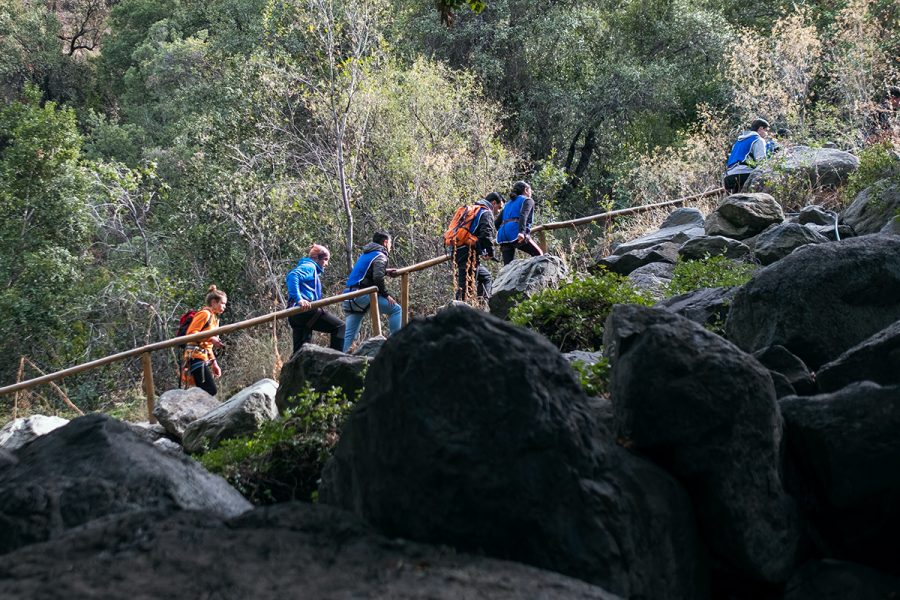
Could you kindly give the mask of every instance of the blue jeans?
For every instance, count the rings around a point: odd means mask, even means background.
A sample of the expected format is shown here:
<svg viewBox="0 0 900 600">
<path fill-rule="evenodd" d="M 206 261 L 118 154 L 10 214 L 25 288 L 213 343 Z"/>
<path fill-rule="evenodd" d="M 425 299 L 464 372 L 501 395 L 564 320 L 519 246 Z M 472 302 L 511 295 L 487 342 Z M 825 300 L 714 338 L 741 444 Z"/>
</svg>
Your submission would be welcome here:
<svg viewBox="0 0 900 600">
<path fill-rule="evenodd" d="M 366 295 L 349 300 L 345 300 L 342 304 L 346 319 L 345 323 L 346 327 L 343 349 L 345 353 L 349 351 L 358 334 L 362 319 L 369 313 L 370 296 Z M 380 314 L 388 316 L 388 324 L 390 335 L 395 333 L 402 327 L 402 308 L 398 302 L 391 306 L 386 297 L 378 296 L 378 303 Z"/>
</svg>

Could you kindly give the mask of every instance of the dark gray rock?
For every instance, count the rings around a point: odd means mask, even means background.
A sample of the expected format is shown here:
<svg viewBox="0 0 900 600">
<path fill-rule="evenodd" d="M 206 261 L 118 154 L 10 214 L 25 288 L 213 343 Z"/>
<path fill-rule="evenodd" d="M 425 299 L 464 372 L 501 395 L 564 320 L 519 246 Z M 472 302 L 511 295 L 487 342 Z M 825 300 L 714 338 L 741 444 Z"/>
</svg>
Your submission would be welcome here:
<svg viewBox="0 0 900 600">
<path fill-rule="evenodd" d="M 761 232 L 771 225 L 781 223 L 785 220 L 782 208 L 771 195 L 763 193 L 740 193 L 731 195 L 724 199 L 706 221 L 705 231 L 708 236 L 722 236 L 739 240 L 751 237 Z"/>
<path fill-rule="evenodd" d="M 900 317 L 900 238 L 876 235 L 830 243 L 804 246 L 783 259 L 759 271 L 736 295 L 726 325 L 727 337 L 747 352 L 751 352 L 775 345 L 781 345 L 798 357 L 812 370 L 837 357 L 846 350 L 890 325 Z"/>
<path fill-rule="evenodd" d="M 800 225 L 807 224 L 829 226 L 833 226 L 839 218 L 837 214 L 818 205 L 812 205 L 801 208 L 797 221 Z"/>
<path fill-rule="evenodd" d="M 684 260 L 700 260 L 710 256 L 724 256 L 729 259 L 738 260 L 748 258 L 751 249 L 745 244 L 737 240 L 721 236 L 703 236 L 685 242 L 679 249 L 679 256 Z"/>
<path fill-rule="evenodd" d="M 387 338 L 384 336 L 373 336 L 359 344 L 352 354 L 356 356 L 362 356 L 370 358 L 374 358 L 380 350 Z"/>
<path fill-rule="evenodd" d="M 549 255 L 544 255 L 525 259 L 518 259 L 503 267 L 493 283 L 492 290 L 492 295 L 489 301 L 490 312 L 501 318 L 506 318 L 510 310 L 516 305 L 535 294 L 546 289 L 558 287 L 568 276 L 568 268 L 560 258 Z"/>
<path fill-rule="evenodd" d="M 672 242 L 666 242 L 652 246 L 633 250 L 623 254 L 608 256 L 599 260 L 591 270 L 596 271 L 604 267 L 613 272 L 626 275 L 647 264 L 659 262 L 673 264 L 677 261 L 680 243 Z"/>
<path fill-rule="evenodd" d="M 371 366 L 364 395 L 345 425 L 335 453 L 324 472 L 319 501 L 351 509 L 387 534 L 470 549 L 575 576 L 628 598 L 702 598 L 704 583 L 688 499 L 678 484 L 658 468 L 614 445 L 565 360 L 545 338 L 476 310 L 450 309 L 414 323 L 390 338 Z M 459 393 L 462 382 L 476 387 L 477 393 Z"/>
<path fill-rule="evenodd" d="M 816 383 L 810 371 L 801 359 L 791 353 L 784 346 L 776 345 L 753 353 L 754 357 L 769 370 L 783 375 L 791 387 L 802 395 L 816 393 Z"/>
<path fill-rule="evenodd" d="M 835 149 L 825 148 L 813 148 L 797 144 L 786 149 L 779 159 L 768 161 L 753 171 L 744 186 L 744 191 L 777 193 L 781 191 L 801 187 L 816 189 L 821 188 L 833 188 L 846 182 L 850 174 L 859 168 L 859 159 L 850 153 Z"/>
<path fill-rule="evenodd" d="M 900 574 L 900 510 L 900 435 L 900 386 L 883 387 L 871 382 L 854 383 L 834 393 L 780 399 L 780 408 L 785 420 L 790 489 L 797 498 L 816 533 L 812 538 L 820 544 L 819 552 L 827 556 L 858 562 Z"/>
<path fill-rule="evenodd" d="M 682 207 L 676 209 L 670 213 L 659 227 L 660 231 L 670 228 L 679 226 L 690 225 L 703 228 L 705 222 L 703 214 L 699 209 L 691 207 Z"/>
<path fill-rule="evenodd" d="M 779 399 L 784 397 L 796 395 L 796 391 L 785 376 L 779 372 L 770 370 L 769 373 L 772 379 L 773 385 L 775 390 L 776 398 Z"/>
<path fill-rule="evenodd" d="M 158 398 L 154 407 L 153 414 L 158 421 L 175 440 L 181 441 L 185 431 L 190 424 L 220 405 L 219 401 L 200 388 L 194 387 L 186 389 L 178 389 L 166 391 Z"/>
<path fill-rule="evenodd" d="M 174 457 L 159 451 L 136 435 L 123 423 L 100 414 L 93 414 L 73 420 L 67 425 L 37 439 L 17 452 L 18 464 L 0 471 L 0 554 L 30 544 L 40 542 L 105 515 L 149 509 L 165 512 L 187 509 L 202 510 L 227 517 L 234 516 L 250 508 L 250 504 L 221 478 L 208 473 L 197 463 L 185 457 Z"/>
<path fill-rule="evenodd" d="M 567 352 L 560 355 L 570 363 L 578 361 L 588 365 L 592 365 L 598 362 L 603 356 L 602 352 L 590 352 L 575 350 L 576 351 Z"/>
<path fill-rule="evenodd" d="M 796 223 L 786 223 L 772 226 L 758 236 L 753 252 L 754 257 L 763 265 L 771 264 L 785 257 L 800 247 L 810 244 L 827 243 L 828 239 L 812 229 Z"/>
<path fill-rule="evenodd" d="M 882 385 L 900 384 L 900 319 L 888 327 L 845 352 L 833 361 L 823 365 L 817 373 L 819 388 L 823 391 L 835 391 L 857 381 L 869 380 Z"/>
<path fill-rule="evenodd" d="M 278 409 L 274 400 L 279 385 L 274 380 L 266 378 L 259 381 L 237 393 L 230 399 L 190 424 L 183 434 L 183 446 L 186 451 L 192 453 L 201 451 L 204 447 L 215 448 L 222 440 L 245 436 L 250 436 L 258 430 L 262 424 L 278 418 Z"/>
<path fill-rule="evenodd" d="M 888 235 L 900 235 L 900 216 L 895 216 L 888 221 L 880 231 L 881 234 Z"/>
<path fill-rule="evenodd" d="M 124 422 L 130 429 L 143 439 L 151 443 L 154 443 L 158 440 L 164 438 L 168 438 L 169 434 L 161 424 L 157 423 L 150 423 L 146 421 L 141 422 Z"/>
<path fill-rule="evenodd" d="M 792 576 L 785 588 L 784 600 L 887 600 L 900 598 L 900 579 L 879 571 L 857 564 L 841 561 L 828 559 L 809 561 Z"/>
<path fill-rule="evenodd" d="M 39 437 L 67 424 L 69 420 L 54 416 L 32 415 L 32 416 L 16 419 L 6 424 L 0 431 L 0 447 L 10 451 L 17 450 Z"/>
<path fill-rule="evenodd" d="M 610 387 L 616 418 L 618 436 L 662 466 L 684 483 L 696 509 L 701 532 L 721 570 L 732 570 L 750 578 L 770 582 L 786 581 L 792 570 L 800 538 L 799 520 L 794 502 L 783 489 L 780 476 L 782 423 L 777 408 L 772 381 L 765 367 L 727 341 L 694 322 L 663 309 L 629 305 L 614 305 L 604 330 L 604 346 L 612 364 Z"/>
<path fill-rule="evenodd" d="M 18 459 L 9 451 L 3 448 L 0 448 L 0 470 L 3 470 L 5 468 L 14 466 L 18 463 Z"/>
<path fill-rule="evenodd" d="M 279 385 L 275 397 L 278 410 L 282 413 L 288 408 L 294 405 L 294 397 L 302 393 L 307 387 L 320 392 L 326 392 L 333 387 L 340 387 L 350 400 L 363 388 L 369 359 L 365 357 L 348 355 L 336 350 L 312 344 L 304 344 L 282 368 L 279 378 Z"/>
<path fill-rule="evenodd" d="M 803 226 L 823 236 L 829 241 L 838 241 L 856 236 L 855 231 L 847 225 L 841 224 L 837 227 L 837 233 L 833 225 L 824 225 L 804 224 Z"/>
<path fill-rule="evenodd" d="M 900 178 L 895 179 L 886 179 L 876 183 L 860 192 L 851 204 L 841 214 L 842 221 L 851 226 L 858 235 L 870 234 L 879 232 L 892 221 L 900 208 Z"/>
<path fill-rule="evenodd" d="M 628 274 L 628 278 L 634 287 L 648 292 L 652 297 L 660 299 L 664 297 L 668 286 L 671 281 L 674 271 L 674 264 L 664 262 L 654 262 L 638 268 Z"/>
<path fill-rule="evenodd" d="M 351 514 L 329 507 L 294 502 L 257 509 L 229 522 L 189 510 L 169 516 L 147 511 L 109 518 L 63 535 L 52 541 L 21 549 L 0 561 L 0 597 L 11 599 L 69 600 L 76 598 L 201 598 L 271 600 L 302 598 L 321 600 L 346 600 L 352 598 L 394 600 L 483 598 L 514 600 L 529 598 L 549 599 L 622 600 L 600 588 L 559 574 L 521 565 L 381 536 Z"/>
<path fill-rule="evenodd" d="M 716 288 L 704 288 L 676 296 L 660 302 L 655 306 L 663 308 L 692 320 L 706 327 L 723 328 L 731 303 L 738 289 L 737 287 L 718 287 Z"/>
</svg>

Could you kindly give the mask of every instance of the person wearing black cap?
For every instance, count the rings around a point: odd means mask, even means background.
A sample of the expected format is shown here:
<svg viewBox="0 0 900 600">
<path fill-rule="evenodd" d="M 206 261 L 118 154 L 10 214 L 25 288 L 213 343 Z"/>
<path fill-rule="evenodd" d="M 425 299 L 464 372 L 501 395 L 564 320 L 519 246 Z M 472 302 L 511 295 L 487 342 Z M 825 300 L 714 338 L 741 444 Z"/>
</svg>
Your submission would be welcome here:
<svg viewBox="0 0 900 600">
<path fill-rule="evenodd" d="M 490 272 L 481 262 L 484 258 L 496 260 L 494 255 L 495 221 L 503 208 L 503 198 L 498 192 L 491 192 L 484 198 L 476 202 L 475 206 L 483 209 L 475 218 L 476 222 L 472 228 L 472 235 L 476 238 L 473 246 L 463 245 L 454 247 L 454 259 L 456 263 L 457 282 L 456 299 L 464 302 L 470 291 L 469 287 L 474 287 L 478 298 L 489 300 L 491 295 L 492 287 L 492 276 Z"/>
<path fill-rule="evenodd" d="M 723 182 L 726 191 L 733 194 L 739 192 L 750 174 L 767 156 L 765 139 L 768 135 L 769 123 L 763 119 L 756 119 L 751 124 L 748 130 L 742 132 L 732 147 L 727 162 Z"/>
<path fill-rule="evenodd" d="M 532 225 L 535 204 L 532 198 L 532 188 L 526 181 L 518 181 L 513 186 L 509 200 L 503 210 L 498 224 L 497 241 L 501 248 L 503 264 L 507 265 L 513 260 L 517 249 L 522 251 L 531 256 L 542 256 L 543 252 L 540 247 L 530 236 Z"/>
</svg>

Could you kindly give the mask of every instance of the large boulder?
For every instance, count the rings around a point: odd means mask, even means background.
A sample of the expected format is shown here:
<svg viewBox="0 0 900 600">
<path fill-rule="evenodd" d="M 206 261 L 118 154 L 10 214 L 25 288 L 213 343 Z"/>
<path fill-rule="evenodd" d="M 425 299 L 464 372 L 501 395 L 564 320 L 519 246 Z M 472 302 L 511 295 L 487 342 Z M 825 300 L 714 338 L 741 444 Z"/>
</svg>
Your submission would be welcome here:
<svg viewBox="0 0 900 600">
<path fill-rule="evenodd" d="M 183 444 L 185 450 L 192 453 L 201 451 L 205 447 L 214 448 L 223 440 L 243 436 L 253 435 L 263 423 L 279 418 L 275 398 L 278 385 L 273 379 L 263 379 L 244 389 L 227 401 L 190 424 L 184 433 Z"/>
<path fill-rule="evenodd" d="M 512 308 L 526 299 L 539 292 L 549 288 L 555 288 L 565 280 L 569 272 L 563 260 L 555 256 L 549 255 L 541 256 L 515 260 L 503 267 L 492 285 L 492 295 L 489 301 L 489 305 L 491 313 L 501 318 L 506 318 Z"/>
<path fill-rule="evenodd" d="M 671 213 L 661 225 L 659 229 L 632 240 L 616 245 L 613 252 L 614 255 L 622 255 L 633 251 L 658 245 L 665 242 L 671 242 L 681 244 L 695 237 L 704 235 L 704 218 L 701 212 L 695 208 L 679 208 Z"/>
<path fill-rule="evenodd" d="M 653 262 L 638 268 L 628 274 L 628 278 L 634 287 L 645 291 L 651 296 L 658 299 L 662 299 L 665 295 L 674 273 L 674 264 L 666 262 Z"/>
<path fill-rule="evenodd" d="M 827 238 L 813 229 L 797 223 L 783 223 L 783 224 L 771 226 L 759 235 L 754 246 L 753 255 L 760 264 L 767 265 L 775 262 L 785 257 L 801 246 L 829 242 Z"/>
<path fill-rule="evenodd" d="M 900 319 L 888 327 L 845 352 L 833 361 L 823 365 L 817 373 L 817 382 L 822 392 L 835 391 L 853 382 L 866 380 L 885 385 L 900 384 Z"/>
<path fill-rule="evenodd" d="M 16 419 L 6 424 L 0 431 L 0 448 L 12 451 L 22 447 L 37 438 L 67 424 L 69 420 L 54 416 L 32 415 L 32 416 Z"/>
<path fill-rule="evenodd" d="M 794 574 L 785 587 L 784 600 L 886 600 L 900 598 L 900 579 L 879 571 L 858 564 L 830 559 L 809 561 Z"/>
<path fill-rule="evenodd" d="M 752 353 L 757 360 L 772 372 L 782 375 L 790 386 L 800 394 L 813 394 L 816 390 L 816 382 L 808 368 L 801 359 L 794 355 L 782 346 L 776 345 Z"/>
<path fill-rule="evenodd" d="M 380 350 L 387 338 L 384 336 L 380 335 L 371 337 L 360 343 L 352 353 L 353 355 L 371 358 L 374 358 Z"/>
<path fill-rule="evenodd" d="M 350 509 L 388 534 L 479 551 L 575 576 L 628 598 L 702 598 L 704 585 L 689 502 L 680 486 L 661 470 L 615 445 L 563 357 L 545 338 L 477 310 L 451 309 L 412 324 L 390 338 L 371 366 L 364 395 L 345 425 L 335 453 L 324 472 L 319 501 Z"/>
<path fill-rule="evenodd" d="M 295 502 L 260 508 L 228 521 L 203 513 L 185 511 L 168 516 L 149 511 L 117 516 L 62 535 L 57 539 L 21 549 L 0 561 L 0 597 L 11 599 L 69 600 L 79 598 L 186 598 L 281 600 L 289 598 L 394 600 L 483 598 L 514 600 L 529 598 L 587 600 L 622 600 L 596 586 L 537 568 L 381 536 L 350 513 L 325 506 Z"/>
<path fill-rule="evenodd" d="M 738 260 L 747 259 L 751 251 L 747 245 L 737 240 L 721 236 L 701 236 L 685 242 L 677 251 L 682 260 L 700 260 L 710 256 L 723 256 L 730 259 Z"/>
<path fill-rule="evenodd" d="M 685 485 L 695 505 L 701 533 L 721 570 L 735 572 L 756 581 L 785 582 L 793 567 L 800 538 L 800 525 L 795 503 L 784 490 L 780 476 L 782 425 L 769 372 L 751 356 L 692 321 L 663 309 L 629 305 L 616 305 L 607 319 L 604 331 L 604 346 L 612 365 L 610 386 L 619 437 L 664 467 Z"/>
<path fill-rule="evenodd" d="M 786 432 L 789 485 L 817 533 L 812 537 L 821 546 L 819 550 L 823 555 L 858 562 L 900 574 L 900 510 L 900 434 L 900 386 L 883 387 L 871 382 L 859 382 L 832 393 L 806 397 L 781 398 L 780 406 L 786 425 Z"/>
<path fill-rule="evenodd" d="M 743 191 L 777 193 L 798 188 L 813 189 L 836 187 L 846 182 L 849 175 L 859 168 L 859 159 L 850 153 L 831 148 L 813 148 L 801 145 L 788 147 L 778 158 L 766 162 L 751 173 L 744 185 Z"/>
<path fill-rule="evenodd" d="M 854 200 L 841 214 L 841 220 L 852 227 L 858 235 L 877 233 L 883 230 L 894 218 L 900 209 L 900 178 L 893 178 L 880 181 L 865 189 L 858 194 Z"/>
<path fill-rule="evenodd" d="M 736 295 L 726 323 L 726 336 L 744 350 L 752 352 L 775 345 L 783 346 L 813 370 L 838 357 L 841 353 L 890 325 L 900 317 L 900 238 L 876 235 L 801 247 L 783 259 L 759 271 Z"/>
<path fill-rule="evenodd" d="M 611 255 L 601 259 L 591 268 L 595 272 L 603 268 L 622 275 L 627 275 L 639 268 L 652 263 L 663 263 L 674 264 L 677 260 L 680 243 L 672 242 L 664 242 L 653 246 L 636 249 L 617 255 Z"/>
<path fill-rule="evenodd" d="M 312 344 L 304 344 L 281 369 L 278 387 L 275 398 L 278 411 L 282 412 L 295 405 L 295 398 L 309 388 L 319 392 L 327 392 L 333 387 L 341 388 L 348 398 L 352 399 L 364 386 L 366 369 L 369 361 L 368 357 L 348 355 L 336 350 Z"/>
<path fill-rule="evenodd" d="M 784 221 L 784 214 L 781 206 L 771 195 L 763 193 L 740 193 L 727 196 L 706 220 L 705 229 L 706 234 L 710 236 L 723 236 L 729 238 L 741 240 L 755 236 L 771 225 L 780 223 Z"/>
<path fill-rule="evenodd" d="M 834 226 L 839 219 L 839 215 L 819 205 L 809 205 L 802 208 L 797 216 L 797 223 L 804 225 Z"/>
<path fill-rule="evenodd" d="M 73 420 L 67 425 L 41 437 L 16 452 L 17 464 L 0 471 L 0 553 L 52 538 L 64 531 L 107 515 L 149 509 L 165 513 L 185 509 L 201 510 L 226 517 L 235 516 L 250 508 L 250 504 L 221 478 L 210 474 L 193 460 L 161 452 L 139 437 L 124 424 L 101 414 L 93 414 Z"/>
<path fill-rule="evenodd" d="M 720 330 L 724 325 L 733 298 L 737 292 L 738 287 L 718 287 L 714 288 L 703 288 L 672 297 L 657 303 L 658 306 L 685 317 L 706 327 Z"/>
<path fill-rule="evenodd" d="M 220 402 L 205 391 L 196 387 L 185 389 L 178 389 L 166 391 L 157 400 L 152 414 L 172 437 L 180 442 L 188 425 L 219 406 Z"/>
</svg>

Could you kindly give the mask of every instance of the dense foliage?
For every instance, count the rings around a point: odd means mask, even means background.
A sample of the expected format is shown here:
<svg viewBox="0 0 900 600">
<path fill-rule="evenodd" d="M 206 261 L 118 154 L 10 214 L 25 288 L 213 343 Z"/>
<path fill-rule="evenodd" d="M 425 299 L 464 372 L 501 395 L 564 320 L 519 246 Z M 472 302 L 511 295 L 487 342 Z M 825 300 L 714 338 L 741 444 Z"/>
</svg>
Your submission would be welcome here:
<svg viewBox="0 0 900 600">
<path fill-rule="evenodd" d="M 257 505 L 296 500 L 309 501 L 315 499 L 322 470 L 339 438 L 340 428 L 354 405 L 338 387 L 321 394 L 308 389 L 292 401 L 292 407 L 279 420 L 266 423 L 251 437 L 225 440 L 217 447 L 202 454 L 198 459 L 209 471 L 223 476 L 250 501 Z"/>
<path fill-rule="evenodd" d="M 64 3 L 6 0 L 0 10 L 0 383 L 13 382 L 22 363 L 25 378 L 172 336 L 178 315 L 199 305 L 210 282 L 230 292 L 226 322 L 266 313 L 284 303 L 283 275 L 314 241 L 330 246 L 334 259 L 324 281 L 327 293 L 337 292 L 358 249 L 379 228 L 395 233 L 394 264 L 410 264 L 439 254 L 438 236 L 456 206 L 524 177 L 534 183 L 538 221 L 594 213 L 601 207 L 631 205 L 716 186 L 730 141 L 752 117 L 762 116 L 791 131 L 791 142 L 836 145 L 856 152 L 873 143 L 897 144 L 896 119 L 883 111 L 887 84 L 897 83 L 900 48 L 900 11 L 891 0 L 781 1 L 742 6 L 715 0 L 560 0 L 440 0 L 73 0 Z M 289 342 L 284 324 L 233 337 L 222 361 L 225 393 L 276 371 Z M 106 407 L 134 394 L 140 370 L 133 361 L 65 380 L 64 392 L 83 409 Z M 434 269 L 413 278 L 412 313 L 425 314 L 450 297 L 450 274 Z M 176 356 L 154 356 L 158 389 L 175 385 Z M 52 394 L 40 388 L 17 402 L 56 406 Z M 2 419 L 12 399 L 0 398 Z"/>
<path fill-rule="evenodd" d="M 719 255 L 706 257 L 700 260 L 678 261 L 675 266 L 672 279 L 667 288 L 667 294 L 671 296 L 683 294 L 704 288 L 739 286 L 748 282 L 759 267 L 754 263 L 735 261 Z"/>
</svg>

